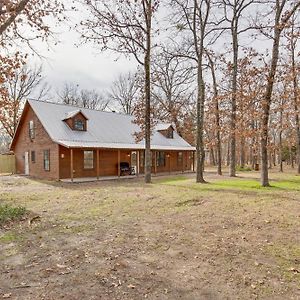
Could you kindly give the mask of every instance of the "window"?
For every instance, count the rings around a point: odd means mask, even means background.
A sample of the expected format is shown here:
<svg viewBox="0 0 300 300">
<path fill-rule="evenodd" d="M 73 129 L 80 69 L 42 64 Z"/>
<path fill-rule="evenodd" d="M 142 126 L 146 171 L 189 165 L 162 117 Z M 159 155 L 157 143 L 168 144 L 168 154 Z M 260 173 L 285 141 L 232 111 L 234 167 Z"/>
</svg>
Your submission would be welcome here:
<svg viewBox="0 0 300 300">
<path fill-rule="evenodd" d="M 35 151 L 31 151 L 31 162 L 34 163 L 35 163 L 36 159 L 35 155 Z"/>
<path fill-rule="evenodd" d="M 182 152 L 178 152 L 177 160 L 177 164 L 178 166 L 182 166 L 183 160 L 183 153 Z"/>
<path fill-rule="evenodd" d="M 165 152 L 161 151 L 160 151 L 158 152 L 157 153 L 157 164 L 158 168 L 160 166 L 164 167 L 162 166 L 165 166 L 165 160 L 166 162 L 165 157 Z"/>
<path fill-rule="evenodd" d="M 35 132 L 34 123 L 31 119 L 31 121 L 29 121 L 29 136 L 31 140 L 35 138 Z"/>
<path fill-rule="evenodd" d="M 166 137 L 170 139 L 173 139 L 173 129 L 171 128 L 169 128 L 167 132 L 167 133 Z"/>
<path fill-rule="evenodd" d="M 75 130 L 84 131 L 84 121 L 80 119 L 75 119 L 74 122 L 74 128 Z"/>
<path fill-rule="evenodd" d="M 50 150 L 44 150 L 44 170 L 46 171 L 50 171 Z"/>
<path fill-rule="evenodd" d="M 93 169 L 94 167 L 94 152 L 92 151 L 84 151 L 84 169 Z"/>
</svg>

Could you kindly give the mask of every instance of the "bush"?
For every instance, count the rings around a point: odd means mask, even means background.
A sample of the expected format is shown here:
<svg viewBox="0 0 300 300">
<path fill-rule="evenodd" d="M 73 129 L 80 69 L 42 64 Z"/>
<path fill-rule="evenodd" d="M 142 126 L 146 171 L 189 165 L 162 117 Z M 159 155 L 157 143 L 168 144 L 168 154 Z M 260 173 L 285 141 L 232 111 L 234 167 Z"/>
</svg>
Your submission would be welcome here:
<svg viewBox="0 0 300 300">
<path fill-rule="evenodd" d="M 6 222 L 19 219 L 26 213 L 26 209 L 23 207 L 13 207 L 9 205 L 0 205 L 0 224 L 2 224 Z"/>
<path fill-rule="evenodd" d="M 236 169 L 236 171 L 252 171 L 252 169 L 250 167 L 246 166 L 245 167 L 237 166 Z"/>
</svg>

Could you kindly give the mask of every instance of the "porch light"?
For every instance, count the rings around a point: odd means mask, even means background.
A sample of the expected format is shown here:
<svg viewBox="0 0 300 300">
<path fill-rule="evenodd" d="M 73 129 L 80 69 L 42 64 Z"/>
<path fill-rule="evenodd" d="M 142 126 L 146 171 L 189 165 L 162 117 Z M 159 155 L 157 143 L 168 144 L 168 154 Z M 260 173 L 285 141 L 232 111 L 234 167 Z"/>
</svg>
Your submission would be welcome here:
<svg viewBox="0 0 300 300">
<path fill-rule="evenodd" d="M 61 154 L 61 155 L 62 160 L 65 156 L 64 154 Z"/>
</svg>

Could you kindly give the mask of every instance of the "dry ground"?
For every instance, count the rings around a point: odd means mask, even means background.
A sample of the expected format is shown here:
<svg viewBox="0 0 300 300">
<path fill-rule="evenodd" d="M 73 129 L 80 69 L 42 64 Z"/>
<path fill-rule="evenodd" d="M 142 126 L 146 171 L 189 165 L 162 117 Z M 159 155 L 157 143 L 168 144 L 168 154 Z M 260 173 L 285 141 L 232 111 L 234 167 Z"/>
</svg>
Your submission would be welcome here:
<svg viewBox="0 0 300 300">
<path fill-rule="evenodd" d="M 253 172 L 239 173 L 240 178 L 232 179 L 225 176 L 219 177 L 208 173 L 206 177 L 210 183 L 203 185 L 195 184 L 192 175 L 156 178 L 151 185 L 144 185 L 141 179 L 79 184 L 66 184 L 34 180 L 23 177 L 5 176 L 0 178 L 0 202 L 21 205 L 41 217 L 30 224 L 24 221 L 11 227 L 0 229 L 0 298 L 17 299 L 211 299 L 300 299 L 300 178 L 290 173 L 272 173 L 274 187 L 270 188 L 260 188 L 256 180 L 260 174 Z"/>
</svg>

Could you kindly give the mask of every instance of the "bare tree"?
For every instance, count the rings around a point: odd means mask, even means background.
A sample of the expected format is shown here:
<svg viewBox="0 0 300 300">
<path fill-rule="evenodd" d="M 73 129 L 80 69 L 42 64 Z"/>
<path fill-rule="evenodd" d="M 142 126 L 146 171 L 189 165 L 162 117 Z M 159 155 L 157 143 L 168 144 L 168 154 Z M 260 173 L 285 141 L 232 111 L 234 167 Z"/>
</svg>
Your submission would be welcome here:
<svg viewBox="0 0 300 300">
<path fill-rule="evenodd" d="M 120 110 L 122 112 L 126 114 L 133 115 L 135 111 L 137 102 L 139 97 L 139 89 L 140 89 L 137 78 L 137 74 L 129 72 L 125 74 L 120 74 L 116 80 L 112 84 L 108 96 L 111 100 Z"/>
<path fill-rule="evenodd" d="M 203 130 L 204 122 L 205 85 L 203 68 L 204 70 L 204 65 L 205 43 L 212 31 L 209 27 L 210 23 L 212 1 L 206 0 L 171 0 L 171 5 L 174 9 L 175 13 L 174 20 L 179 31 L 185 35 L 184 40 L 185 52 L 178 54 L 178 56 L 191 59 L 196 64 L 197 82 L 197 102 L 196 106 L 197 112 L 196 149 L 197 163 L 196 182 L 205 182 L 203 175 L 204 167 L 204 141 L 203 137 L 204 129 Z"/>
<path fill-rule="evenodd" d="M 58 97 L 63 104 L 78 106 L 79 106 L 79 96 L 80 92 L 79 89 L 79 85 L 74 83 L 65 82 L 61 90 L 57 91 L 57 93 Z"/>
<path fill-rule="evenodd" d="M 104 95 L 94 90 L 80 89 L 79 85 L 74 83 L 68 83 L 66 82 L 63 86 L 61 90 L 57 92 L 58 97 L 63 104 L 71 105 L 86 108 L 93 109 L 104 110 L 108 107 L 109 101 Z"/>
<path fill-rule="evenodd" d="M 5 130 L 8 135 L 12 138 L 16 129 L 19 119 L 25 100 L 31 97 L 36 96 L 35 98 L 38 100 L 45 100 L 48 95 L 49 91 L 48 85 L 44 82 L 44 78 L 42 75 L 42 68 L 41 66 L 31 69 L 27 66 L 24 66 L 20 69 L 15 71 L 13 75 L 9 77 L 7 81 L 3 85 L 6 91 L 7 91 L 6 95 L 0 98 L 0 104 L 1 108 L 0 113 L 0 122 L 2 126 Z"/>
<path fill-rule="evenodd" d="M 27 55 L 23 52 L 29 49 L 39 55 L 38 51 L 33 46 L 33 41 L 39 39 L 47 42 L 49 37 L 52 35 L 51 29 L 48 23 L 51 16 L 60 21 L 60 17 L 64 9 L 63 4 L 57 0 L 7 0 L 5 1 L 0 1 L 0 42 L 1 46 L 0 51 L 0 82 L 5 82 L 15 70 L 19 69 L 26 63 Z M 3 94 L 7 91 L 1 88 L 0 92 Z"/>
<path fill-rule="evenodd" d="M 280 41 L 283 31 L 289 24 L 290 19 L 300 6 L 300 1 L 275 0 L 275 4 L 272 8 L 274 18 L 272 26 L 273 33 L 271 37 L 273 42 L 272 47 L 272 52 L 271 59 L 270 63 L 268 67 L 268 72 L 266 85 L 264 94 L 264 98 L 262 104 L 262 108 L 261 137 L 260 141 L 261 143 L 261 185 L 265 187 L 269 186 L 268 165 L 268 152 L 267 148 L 268 144 L 268 128 L 270 113 L 270 108 L 272 100 L 272 96 L 274 81 L 277 69 L 277 65 L 279 57 L 279 53 Z M 264 28 L 266 26 L 259 26 L 260 28 Z"/>
<path fill-rule="evenodd" d="M 214 54 L 209 51 L 206 51 L 206 55 L 208 59 L 208 62 L 209 68 L 211 72 L 213 91 L 214 112 L 215 116 L 215 128 L 216 134 L 217 156 L 217 171 L 218 175 L 222 175 L 222 156 L 221 135 L 220 120 L 219 99 L 219 95 L 217 78 L 216 69 L 216 62 L 217 58 Z"/>
<path fill-rule="evenodd" d="M 229 175 L 232 177 L 236 176 L 236 124 L 237 102 L 237 84 L 238 70 L 239 46 L 239 36 L 250 28 L 246 24 L 241 24 L 243 20 L 243 15 L 244 11 L 250 7 L 255 1 L 253 0 L 222 0 L 221 3 L 224 12 L 224 16 L 227 23 L 228 23 L 228 27 L 223 29 L 229 29 L 231 37 L 232 53 L 232 63 L 231 86 L 231 105 L 230 128 L 230 162 Z"/>
<path fill-rule="evenodd" d="M 155 103 L 155 117 L 163 121 L 169 122 L 174 124 L 178 133 L 182 134 L 184 116 L 187 115 L 194 91 L 194 71 L 189 63 L 184 61 L 176 55 L 172 54 L 170 49 L 165 49 L 156 54 L 153 59 L 153 66 L 152 68 L 153 72 L 152 85 L 153 87 L 152 92 L 153 100 Z"/>
<path fill-rule="evenodd" d="M 104 95 L 94 90 L 90 90 L 84 89 L 80 91 L 80 106 L 82 106 L 84 108 L 95 109 L 104 111 L 108 107 L 109 101 Z"/>
<path fill-rule="evenodd" d="M 139 1 L 121 0 L 83 0 L 84 5 L 88 10 L 89 14 L 88 18 L 84 20 L 79 24 L 82 32 L 82 37 L 85 42 L 91 42 L 100 47 L 100 50 L 111 50 L 117 53 L 127 56 L 133 56 L 139 64 L 143 67 L 144 73 L 144 96 L 145 102 L 143 120 L 135 120 L 141 127 L 141 131 L 144 132 L 145 142 L 145 183 L 151 183 L 151 153 L 150 149 L 151 127 L 151 120 L 150 115 L 151 105 L 151 77 L 150 79 L 151 61 L 152 37 L 154 33 L 153 26 L 153 14 L 158 10 L 159 0 L 143 0 Z"/>
<path fill-rule="evenodd" d="M 299 34 L 298 29 L 297 31 L 295 27 L 296 19 L 295 14 L 292 19 L 291 25 L 289 30 L 287 31 L 285 36 L 287 40 L 287 44 L 286 46 L 289 56 L 289 60 L 288 65 L 291 66 L 286 68 L 292 70 L 287 74 L 291 74 L 293 101 L 294 114 L 295 122 L 296 135 L 297 163 L 297 173 L 300 174 L 300 128 L 299 95 L 299 86 L 298 82 L 299 74 L 298 75 L 299 69 L 299 65 L 297 65 L 296 57 L 297 55 L 297 46 L 299 39 Z"/>
<path fill-rule="evenodd" d="M 0 121 L 3 127 L 11 138 L 14 133 L 22 105 L 22 100 L 30 95 L 31 91 L 34 89 L 39 77 L 34 71 L 29 74 L 24 74 L 22 67 L 26 64 L 27 56 L 26 52 L 29 50 L 39 55 L 38 51 L 33 46 L 33 41 L 38 39 L 47 42 L 52 34 L 49 24 L 50 17 L 54 17 L 57 21 L 61 21 L 60 16 L 64 9 L 63 4 L 57 0 L 6 0 L 0 2 L 0 84 L 0 96 L 1 102 Z M 42 94 L 37 97 L 43 97 L 43 92 Z M 45 86 L 44 90 L 47 90 Z"/>
</svg>

